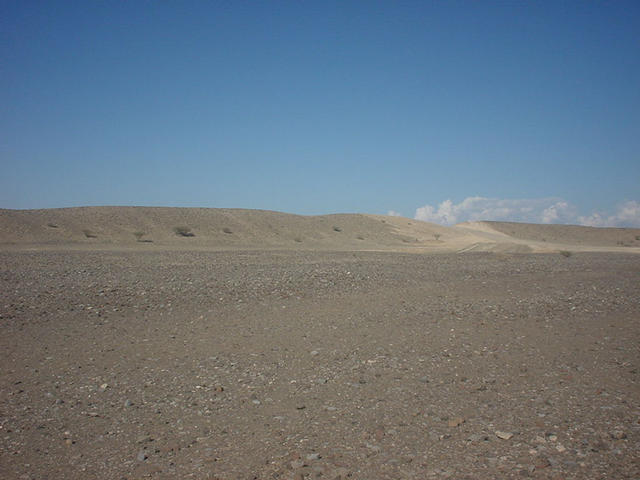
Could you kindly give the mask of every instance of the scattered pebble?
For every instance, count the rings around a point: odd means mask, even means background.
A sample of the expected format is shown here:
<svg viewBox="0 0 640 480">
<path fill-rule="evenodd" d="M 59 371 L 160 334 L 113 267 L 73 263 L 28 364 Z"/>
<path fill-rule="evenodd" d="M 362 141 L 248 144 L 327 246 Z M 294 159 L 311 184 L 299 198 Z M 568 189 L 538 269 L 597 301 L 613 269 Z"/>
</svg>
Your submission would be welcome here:
<svg viewBox="0 0 640 480">
<path fill-rule="evenodd" d="M 451 427 L 457 427 L 461 425 L 465 422 L 465 419 L 462 417 L 454 417 L 448 420 L 448 426 Z"/>
</svg>

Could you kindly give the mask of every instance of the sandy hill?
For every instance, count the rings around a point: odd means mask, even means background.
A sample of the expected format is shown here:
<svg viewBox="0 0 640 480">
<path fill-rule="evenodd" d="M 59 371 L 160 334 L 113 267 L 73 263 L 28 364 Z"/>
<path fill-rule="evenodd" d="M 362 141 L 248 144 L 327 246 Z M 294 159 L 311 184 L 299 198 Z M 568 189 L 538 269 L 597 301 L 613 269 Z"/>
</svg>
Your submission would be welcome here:
<svg viewBox="0 0 640 480">
<path fill-rule="evenodd" d="M 483 251 L 506 252 L 539 252 L 565 250 L 578 251 L 640 251 L 640 229 L 610 229 L 555 225 L 542 225 L 496 222 L 474 222 L 447 227 L 400 217 L 359 214 L 344 214 L 305 216 L 262 210 L 150 207 L 79 207 L 73 208 L 30 210 L 0 210 L 0 247 L 5 248 L 120 248 L 269 249 L 369 250 L 445 252 Z"/>
<path fill-rule="evenodd" d="M 563 250 L 576 251 L 612 251 L 637 252 L 640 248 L 640 229 L 634 228 L 600 228 L 571 225 L 539 224 L 508 222 L 480 221 L 482 222 L 467 222 L 458 225 L 454 228 L 470 231 L 485 237 L 487 241 L 494 244 L 498 247 L 506 242 L 516 245 L 524 245 L 532 251 L 542 252 Z M 473 249 L 475 245 L 470 245 L 466 250 Z"/>
<path fill-rule="evenodd" d="M 74 208 L 31 210 L 0 210 L 0 244 L 7 246 L 91 246 L 95 247 L 128 246 L 139 248 L 169 247 L 208 248 L 253 248 L 344 249 L 409 249 L 419 246 L 445 247 L 445 243 L 437 239 L 448 229 L 436 225 L 390 217 L 354 214 L 342 214 L 315 216 L 303 216 L 271 211 L 234 209 L 142 207 L 80 207 Z"/>
</svg>

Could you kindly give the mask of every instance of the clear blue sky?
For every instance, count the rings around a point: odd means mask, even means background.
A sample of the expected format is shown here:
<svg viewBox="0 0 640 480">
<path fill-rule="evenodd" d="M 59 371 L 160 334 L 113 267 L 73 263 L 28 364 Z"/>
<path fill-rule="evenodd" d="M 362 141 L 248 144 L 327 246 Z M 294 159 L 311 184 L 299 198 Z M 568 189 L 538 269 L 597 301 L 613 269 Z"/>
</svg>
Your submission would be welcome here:
<svg viewBox="0 0 640 480">
<path fill-rule="evenodd" d="M 497 199 L 554 199 L 566 202 L 583 216 L 598 211 L 612 214 L 622 202 L 640 202 L 640 5 L 638 1 L 415 2 L 331 1 L 253 2 L 231 1 L 1 1 L 0 6 L 0 208 L 40 208 L 87 205 L 154 205 L 259 208 L 306 214 L 341 212 L 386 213 L 391 210 L 413 217 L 417 208 L 450 200 L 457 205 L 469 196 Z"/>
</svg>

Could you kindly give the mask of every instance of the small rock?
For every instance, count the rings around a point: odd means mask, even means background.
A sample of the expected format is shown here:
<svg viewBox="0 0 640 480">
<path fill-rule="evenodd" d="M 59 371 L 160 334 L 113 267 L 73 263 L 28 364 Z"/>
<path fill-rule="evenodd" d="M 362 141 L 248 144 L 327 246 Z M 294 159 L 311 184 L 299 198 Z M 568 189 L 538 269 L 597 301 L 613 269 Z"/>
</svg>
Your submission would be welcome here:
<svg viewBox="0 0 640 480">
<path fill-rule="evenodd" d="M 619 440 L 627 438 L 627 434 L 624 431 L 620 430 L 615 430 L 609 435 L 613 438 Z"/>
<path fill-rule="evenodd" d="M 125 400 L 123 405 L 127 408 L 132 406 L 133 404 L 133 402 L 131 400 L 127 399 Z"/>
<path fill-rule="evenodd" d="M 137 460 L 141 462 L 145 461 L 148 457 L 146 454 L 147 453 L 143 450 L 141 450 L 138 454 L 137 456 Z"/>
<path fill-rule="evenodd" d="M 151 436 L 147 434 L 142 434 L 144 435 L 139 435 L 136 440 L 137 443 L 147 443 L 152 441 L 153 440 Z"/>
<path fill-rule="evenodd" d="M 291 461 L 291 465 L 290 463 L 292 469 L 296 469 L 301 468 L 305 465 L 304 461 L 300 459 L 298 459 Z"/>
<path fill-rule="evenodd" d="M 316 356 L 320 353 L 316 350 L 314 350 L 309 353 L 313 356 Z"/>
<path fill-rule="evenodd" d="M 320 454 L 316 453 L 311 453 L 313 454 L 308 454 L 306 457 L 306 459 L 310 461 L 317 460 L 321 458 Z"/>
<path fill-rule="evenodd" d="M 561 453 L 565 452 L 566 450 L 566 448 L 560 443 L 556 445 L 556 450 Z"/>
<path fill-rule="evenodd" d="M 513 437 L 513 433 L 509 432 L 497 431 L 495 431 L 495 435 L 499 438 L 501 439 L 508 440 L 512 438 Z"/>
<path fill-rule="evenodd" d="M 464 423 L 465 421 L 466 420 L 462 417 L 453 417 L 455 418 L 450 418 L 448 421 L 448 426 L 451 427 L 457 427 Z"/>
<path fill-rule="evenodd" d="M 540 456 L 535 466 L 537 469 L 541 469 L 549 467 L 551 464 L 548 458 L 544 456 Z"/>
<path fill-rule="evenodd" d="M 104 384 L 100 385 L 100 389 L 101 391 L 105 391 L 108 387 L 108 384 L 106 383 L 102 383 Z"/>
</svg>

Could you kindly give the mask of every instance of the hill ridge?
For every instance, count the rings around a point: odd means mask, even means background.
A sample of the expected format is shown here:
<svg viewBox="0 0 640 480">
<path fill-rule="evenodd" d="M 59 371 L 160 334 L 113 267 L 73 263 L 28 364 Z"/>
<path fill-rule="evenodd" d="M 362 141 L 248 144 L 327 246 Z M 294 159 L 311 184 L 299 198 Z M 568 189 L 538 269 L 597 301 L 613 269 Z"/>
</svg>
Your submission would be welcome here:
<svg viewBox="0 0 640 480">
<path fill-rule="evenodd" d="M 426 252 L 460 252 L 481 251 L 511 253 L 548 252 L 563 250 L 640 252 L 640 229 L 622 228 L 600 228 L 565 225 L 543 225 L 523 223 L 486 221 L 468 222 L 449 227 L 403 217 L 356 213 L 336 213 L 321 215 L 301 215 L 261 209 L 190 207 L 126 206 L 81 206 L 59 208 L 22 210 L 0 209 L 0 248 L 137 248 L 238 249 L 282 249 Z"/>
</svg>

